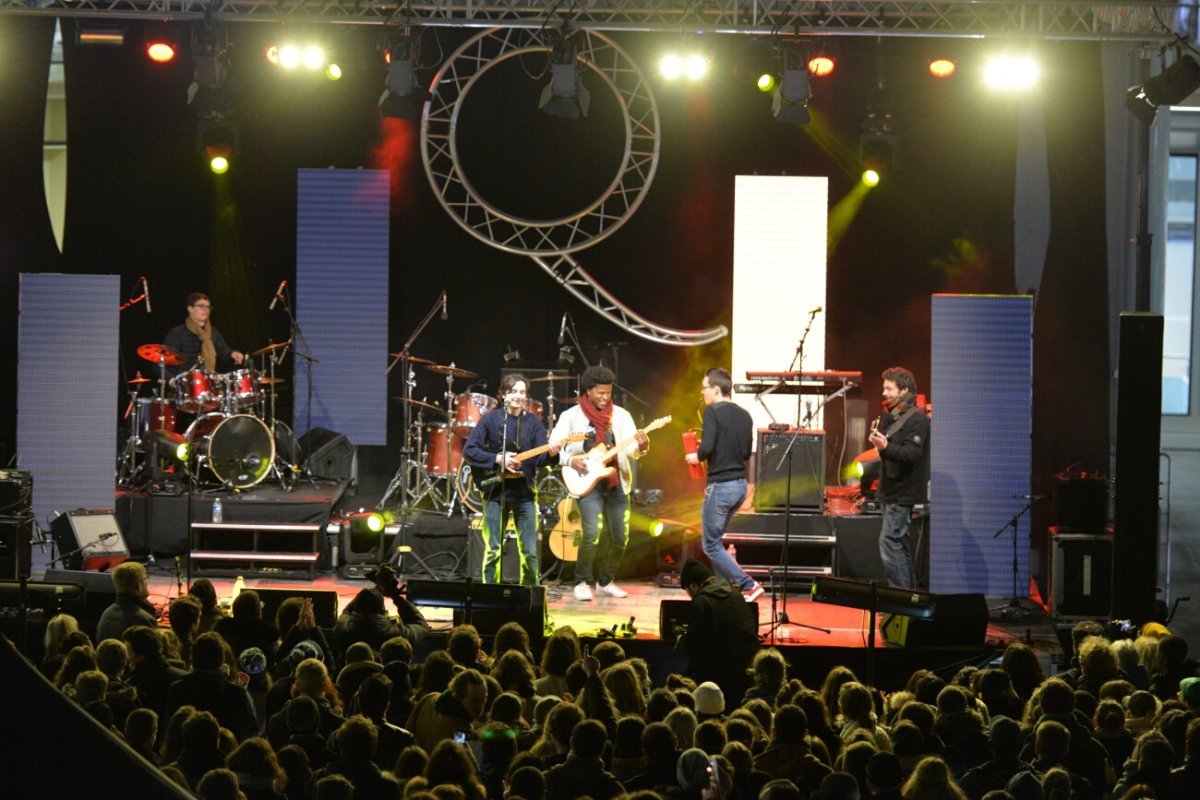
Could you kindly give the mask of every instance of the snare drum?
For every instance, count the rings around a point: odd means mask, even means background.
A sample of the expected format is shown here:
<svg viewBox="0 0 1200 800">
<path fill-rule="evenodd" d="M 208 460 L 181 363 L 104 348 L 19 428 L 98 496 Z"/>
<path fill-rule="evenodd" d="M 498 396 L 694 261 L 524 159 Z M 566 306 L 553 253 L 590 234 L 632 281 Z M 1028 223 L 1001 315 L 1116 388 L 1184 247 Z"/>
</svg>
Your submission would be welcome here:
<svg viewBox="0 0 1200 800">
<path fill-rule="evenodd" d="M 176 392 L 176 405 L 179 410 L 193 414 L 197 414 L 215 411 L 220 405 L 222 398 L 220 376 L 200 369 L 194 369 L 178 375 L 170 381 Z"/>
<path fill-rule="evenodd" d="M 162 400 L 150 397 L 136 399 L 136 425 L 139 437 L 143 442 L 147 441 L 154 431 L 162 429 L 173 432 L 177 430 L 177 419 L 174 401 L 170 399 Z"/>
<path fill-rule="evenodd" d="M 256 370 L 246 368 L 233 371 L 222 376 L 224 384 L 225 398 L 231 411 L 252 409 L 259 402 L 260 396 L 259 376 Z"/>
<path fill-rule="evenodd" d="M 197 419 L 187 430 L 186 437 L 202 463 L 224 485 L 236 488 L 249 488 L 261 482 L 271 469 L 275 455 L 274 438 L 265 423 L 255 417 L 247 415 L 227 416 L 221 413 L 211 413 Z"/>
<path fill-rule="evenodd" d="M 463 440 L 450 435 L 450 431 L 446 423 L 433 423 L 426 426 L 426 444 L 425 467 L 426 472 L 433 475 L 448 475 L 457 471 L 462 463 L 462 454 Z"/>
<path fill-rule="evenodd" d="M 496 399 L 485 394 L 468 392 L 460 394 L 455 398 L 455 410 L 453 426 L 453 433 L 463 439 L 467 438 L 483 415 L 496 408 L 498 404 Z"/>
</svg>

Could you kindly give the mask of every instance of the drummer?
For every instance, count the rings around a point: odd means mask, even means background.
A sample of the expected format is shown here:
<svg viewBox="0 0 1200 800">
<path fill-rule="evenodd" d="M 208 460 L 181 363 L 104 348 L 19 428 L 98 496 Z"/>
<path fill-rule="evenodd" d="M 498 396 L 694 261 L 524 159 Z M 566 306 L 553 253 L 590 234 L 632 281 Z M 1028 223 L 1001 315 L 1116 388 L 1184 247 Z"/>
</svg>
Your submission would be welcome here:
<svg viewBox="0 0 1200 800">
<path fill-rule="evenodd" d="M 246 358 L 242 352 L 232 349 L 221 334 L 210 321 L 212 306 L 209 296 L 200 292 L 193 292 L 187 296 L 187 306 L 188 316 L 183 323 L 172 328 L 166 335 L 163 343 L 183 353 L 184 361 L 181 366 L 167 367 L 168 376 L 173 378 L 177 374 L 188 371 L 197 366 L 208 372 L 217 372 L 219 361 L 227 363 L 229 359 L 240 366 Z"/>
</svg>

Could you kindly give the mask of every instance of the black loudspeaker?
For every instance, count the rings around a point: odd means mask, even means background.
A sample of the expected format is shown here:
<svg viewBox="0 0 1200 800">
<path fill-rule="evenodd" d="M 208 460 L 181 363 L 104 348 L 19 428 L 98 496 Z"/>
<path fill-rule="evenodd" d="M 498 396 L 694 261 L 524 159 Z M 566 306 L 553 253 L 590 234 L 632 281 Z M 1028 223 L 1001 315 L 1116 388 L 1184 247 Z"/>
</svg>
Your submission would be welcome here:
<svg viewBox="0 0 1200 800">
<path fill-rule="evenodd" d="M 303 467 L 312 477 L 346 480 L 357 483 L 357 462 L 355 448 L 344 435 L 323 428 L 317 427 L 302 436 L 298 444 L 301 457 L 307 454 Z"/>
<path fill-rule="evenodd" d="M 1059 533 L 1052 525 L 1050 529 L 1052 545 L 1052 580 L 1051 603 L 1052 611 L 1061 618 L 1107 619 L 1112 600 L 1113 552 L 1113 539 L 1107 535 Z"/>
<path fill-rule="evenodd" d="M 80 571 L 63 569 L 47 569 L 42 580 L 48 583 L 71 583 L 84 585 L 85 591 L 85 609 L 76 617 L 90 633 L 94 633 L 95 626 L 104 610 L 115 601 L 116 591 L 109 573 Z"/>
<path fill-rule="evenodd" d="M 514 523 L 511 518 L 505 530 L 502 547 L 501 580 L 505 583 L 520 583 L 521 562 L 518 539 Z M 468 547 L 468 575 L 473 579 L 478 580 L 482 578 L 484 549 L 481 517 L 476 517 L 471 520 L 467 539 Z"/>
<path fill-rule="evenodd" d="M 327 629 L 333 628 L 338 618 L 338 593 L 334 591 L 292 588 L 269 588 L 253 587 L 262 602 L 262 615 L 263 619 L 274 624 L 276 613 L 284 601 L 292 597 L 312 598 L 315 618 L 319 627 Z M 280 631 L 281 635 L 286 632 Z"/>
<path fill-rule="evenodd" d="M 1058 530 L 1063 533 L 1076 533 L 1099 534 L 1107 531 L 1107 480 L 1101 476 L 1069 475 L 1058 475 L 1054 488 L 1055 517 Z"/>
<path fill-rule="evenodd" d="M 1158 313 L 1121 313 L 1120 329 L 1115 460 L 1115 496 L 1113 565 L 1120 565 L 1120 578 L 1112 581 L 1112 601 L 1110 619 L 1150 620 L 1154 618 L 1157 577 L 1159 462 L 1161 407 L 1163 317 Z"/>
<path fill-rule="evenodd" d="M 10 470 L 0 470 L 0 579 L 17 580 L 22 577 L 28 577 L 31 569 L 31 542 L 34 537 L 36 522 L 31 510 L 32 498 L 32 477 L 29 472 Z"/>
<path fill-rule="evenodd" d="M 662 641 L 672 642 L 677 638 L 679 631 L 679 626 L 688 622 L 692 600 L 688 600 L 664 600 L 660 601 L 659 626 L 659 634 Z M 748 611 L 752 614 L 756 624 L 759 618 L 759 601 L 744 603 Z"/>
<path fill-rule="evenodd" d="M 822 510 L 824 502 L 825 432 L 811 430 L 773 431 L 759 428 L 756 464 L 756 480 L 754 498 L 755 511 L 793 509 Z M 790 487 L 790 505 L 788 501 L 788 483 L 789 461 L 791 470 Z"/>
<path fill-rule="evenodd" d="M 880 625 L 880 631 L 885 641 L 892 645 L 904 647 L 973 646 L 982 645 L 986 635 L 988 620 L 988 609 L 984 594 L 934 594 L 933 618 L 925 619 L 889 614 L 883 616 Z"/>
<path fill-rule="evenodd" d="M 110 509 L 75 509 L 62 514 L 51 522 L 51 534 L 64 568 L 72 570 L 88 569 L 95 570 L 105 569 L 120 563 L 128 558 L 129 552 L 115 516 Z"/>
<path fill-rule="evenodd" d="M 539 585 L 532 587 L 508 584 L 484 584 L 474 580 L 464 581 L 408 580 L 407 585 L 408 600 L 416 605 L 449 608 L 453 609 L 453 621 L 456 626 L 467 620 L 467 605 L 470 604 L 470 622 L 483 635 L 492 635 L 505 623 L 515 621 L 523 627 L 533 641 L 541 641 L 544 635 L 545 619 L 545 588 Z"/>
</svg>

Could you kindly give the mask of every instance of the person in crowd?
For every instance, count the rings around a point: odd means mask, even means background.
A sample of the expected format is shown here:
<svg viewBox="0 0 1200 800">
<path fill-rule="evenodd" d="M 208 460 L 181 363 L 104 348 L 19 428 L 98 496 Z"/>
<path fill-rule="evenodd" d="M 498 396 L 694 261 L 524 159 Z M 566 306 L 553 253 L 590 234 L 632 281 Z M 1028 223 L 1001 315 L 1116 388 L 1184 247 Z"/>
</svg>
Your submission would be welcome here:
<svg viewBox="0 0 1200 800">
<path fill-rule="evenodd" d="M 487 791 L 479 779 L 477 768 L 470 751 L 463 745 L 455 741 L 445 740 L 437 745 L 430 754 L 423 776 L 435 790 L 439 787 L 453 787 L 459 790 L 466 800 L 487 800 Z"/>
<path fill-rule="evenodd" d="M 203 633 L 214 629 L 216 624 L 227 616 L 219 606 L 215 587 L 208 578 L 200 578 L 193 582 L 188 591 L 188 595 L 199 600 L 202 606 L 202 613 L 199 632 Z"/>
<path fill-rule="evenodd" d="M 222 725 L 233 733 L 240 740 L 256 734 L 258 727 L 253 701 L 247 689 L 230 679 L 225 657 L 225 646 L 219 634 L 210 631 L 197 637 L 193 650 L 193 670 L 179 678 L 169 689 L 167 706 L 168 714 L 185 705 L 191 705 L 202 711 L 210 711 Z"/>
<path fill-rule="evenodd" d="M 202 800 L 246 800 L 246 796 L 240 789 L 236 774 L 225 768 L 216 768 L 205 773 L 195 785 L 196 796 Z"/>
<path fill-rule="evenodd" d="M 314 779 L 318 782 L 327 775 L 339 774 L 344 776 L 355 786 L 355 798 L 385 798 L 389 800 L 400 798 L 399 785 L 393 777 L 384 773 L 372 759 L 378 744 L 377 730 L 369 720 L 361 716 L 353 716 L 343 722 L 336 731 L 334 739 L 337 748 L 338 758 L 330 762 L 321 770 L 315 773 Z"/>
<path fill-rule="evenodd" d="M 337 675 L 336 686 L 338 693 L 348 705 L 352 705 L 352 700 L 362 682 L 367 678 L 383 671 L 383 665 L 376 660 L 374 651 L 371 646 L 364 642 L 354 642 L 345 652 L 344 665 Z"/>
<path fill-rule="evenodd" d="M 408 731 L 389 722 L 387 718 L 388 710 L 393 694 L 393 683 L 383 673 L 368 676 L 358 688 L 357 701 L 359 712 L 375 726 L 377 733 L 378 745 L 374 758 L 375 762 L 383 769 L 391 769 L 402 751 L 415 743 L 415 737 Z"/>
<path fill-rule="evenodd" d="M 1064 681 L 1074 688 L 1081 674 L 1080 663 L 1080 657 L 1082 646 L 1085 640 L 1092 637 L 1105 637 L 1105 631 L 1103 626 L 1095 620 L 1082 620 L 1075 623 L 1071 629 L 1071 650 L 1068 668 L 1059 673 L 1055 677 Z"/>
<path fill-rule="evenodd" d="M 535 682 L 535 691 L 539 696 L 551 695 L 562 697 L 566 690 L 565 675 L 569 666 L 580 659 L 580 646 L 578 636 L 574 630 L 567 625 L 556 629 L 544 643 L 541 662 L 541 676 Z"/>
<path fill-rule="evenodd" d="M 1035 689 L 1047 678 L 1035 651 L 1023 642 L 1012 642 L 1006 648 L 1002 657 L 1001 668 L 1010 676 L 1013 688 L 1020 699 L 1026 703 L 1031 699 Z"/>
<path fill-rule="evenodd" d="M 407 727 L 416 739 L 416 744 L 429 752 L 442 740 L 451 738 L 457 732 L 465 742 L 483 718 L 487 697 L 487 689 L 483 674 L 473 669 L 466 669 L 456 675 L 445 692 L 427 694 L 416 703 Z"/>
<path fill-rule="evenodd" d="M 312 800 L 312 771 L 307 754 L 303 748 L 294 744 L 289 744 L 277 750 L 276 754 L 278 762 L 286 774 L 287 778 L 285 792 L 288 800 Z"/>
<path fill-rule="evenodd" d="M 878 495 L 884 506 L 879 547 L 888 584 L 895 587 L 911 588 L 916 586 L 910 532 L 914 509 L 927 502 L 927 488 L 929 480 L 929 439 L 930 423 L 924 409 L 916 404 L 917 385 L 912 372 L 902 367 L 890 367 L 882 373 L 884 412 L 868 438 L 878 452 L 881 463 Z"/>
<path fill-rule="evenodd" d="M 1004 789 L 1015 774 L 1032 769 L 1029 763 L 1021 760 L 1020 756 L 1023 740 L 1019 723 L 1012 719 L 1004 716 L 996 716 L 990 721 L 988 742 L 991 750 L 991 759 L 967 771 L 960 783 L 962 789 L 971 800 L 977 800 L 990 791 Z"/>
<path fill-rule="evenodd" d="M 131 711 L 125 720 L 123 732 L 126 741 L 134 751 L 155 766 L 159 766 L 161 762 L 159 754 L 155 748 L 158 732 L 158 715 L 152 710 L 148 708 L 136 708 Z"/>
<path fill-rule="evenodd" d="M 1144 690 L 1149 688 L 1149 673 L 1141 662 L 1141 658 L 1134 641 L 1130 639 L 1117 639 L 1111 643 L 1111 648 L 1119 666 L 1119 676 L 1133 685 L 1134 690 Z"/>
<path fill-rule="evenodd" d="M 184 664 L 190 667 L 191 661 L 191 650 L 194 639 L 200 632 L 200 625 L 203 609 L 201 602 L 195 597 L 186 594 L 172 601 L 168 609 L 168 619 L 171 629 L 180 641 L 180 654 Z"/>
<path fill-rule="evenodd" d="M 147 573 L 144 566 L 138 562 L 126 561 L 118 565 L 112 570 L 111 577 L 116 593 L 113 603 L 102 613 L 97 626 L 96 642 L 111 638 L 120 639 L 125 630 L 136 625 L 144 625 L 152 628 L 157 625 L 158 615 L 157 610 L 148 601 L 149 594 Z"/>
<path fill-rule="evenodd" d="M 1072 772 L 1083 777 L 1093 790 L 1101 794 L 1107 791 L 1111 783 L 1108 777 L 1111 769 L 1105 749 L 1093 736 L 1089 727 L 1074 715 L 1075 699 L 1074 692 L 1066 682 L 1054 678 L 1046 681 L 1039 691 L 1041 715 L 1035 722 L 1035 734 L 1044 722 L 1053 721 L 1062 724 L 1069 732 L 1069 750 L 1066 756 L 1065 766 Z M 1022 759 L 1037 764 L 1034 758 L 1035 739 L 1032 734 L 1027 740 L 1021 755 Z"/>
<path fill-rule="evenodd" d="M 585 795 L 597 800 L 612 800 L 624 793 L 624 788 L 612 773 L 607 770 L 602 757 L 607 739 L 604 726 L 595 720 L 584 720 L 577 725 L 571 735 L 569 752 L 564 762 L 545 771 L 547 800 L 570 800 Z"/>
<path fill-rule="evenodd" d="M 129 655 L 124 641 L 116 639 L 108 639 L 101 642 L 96 649 L 96 661 L 97 669 L 104 673 L 107 679 L 107 689 L 104 700 L 113 712 L 114 724 L 119 728 L 123 728 L 127 715 L 134 709 L 142 705 L 138 690 L 126 681 L 129 662 Z"/>
<path fill-rule="evenodd" d="M 415 644 L 421 640 L 430 628 L 420 610 L 405 597 L 400 587 L 397 574 L 391 565 L 382 565 L 376 574 L 375 586 L 361 590 L 341 614 L 334 628 L 334 638 L 339 651 L 343 653 L 355 642 L 363 641 L 377 651 L 389 638 L 400 636 Z M 397 624 L 387 616 L 384 602 L 385 597 L 392 600 L 401 620 Z"/>
<path fill-rule="evenodd" d="M 181 742 L 182 748 L 177 758 L 172 762 L 185 776 L 190 786 L 195 787 L 207 771 L 225 767 L 225 758 L 219 750 L 219 734 L 220 726 L 216 717 L 207 711 L 197 711 L 189 716 L 183 724 L 181 730 Z"/>
<path fill-rule="evenodd" d="M 283 792 L 287 784 L 287 774 L 280 765 L 274 751 L 266 740 L 253 736 L 241 743 L 227 758 L 227 767 L 236 774 L 239 786 L 248 800 L 286 800 L 286 796 Z"/>
<path fill-rule="evenodd" d="M 815 756 L 807 738 L 808 728 L 808 717 L 799 706 L 790 704 L 779 707 L 775 712 L 771 737 L 766 747 L 754 760 L 754 767 L 767 773 L 774 779 L 786 779 L 791 781 L 806 794 L 816 790 L 825 776 L 831 771 L 830 766 Z"/>
<path fill-rule="evenodd" d="M 253 647 L 261 650 L 267 657 L 269 664 L 273 665 L 276 658 L 279 634 L 272 623 L 262 618 L 263 604 L 257 592 L 251 589 L 245 589 L 233 600 L 231 608 L 232 616 L 221 620 L 214 625 L 214 630 L 228 643 L 235 655 L 239 655 L 245 650 Z"/>
<path fill-rule="evenodd" d="M 870 796 L 874 800 L 900 800 L 903 796 L 901 790 L 905 777 L 898 757 L 888 752 L 876 752 L 867 762 L 865 784 Z"/>
<path fill-rule="evenodd" d="M 907 800 L 966 800 L 966 796 L 954 780 L 953 776 L 945 761 L 935 755 L 922 760 L 902 787 L 901 794 Z"/>
<path fill-rule="evenodd" d="M 229 361 L 240 366 L 246 357 L 242 352 L 231 348 L 221 333 L 211 322 L 212 302 L 208 295 L 201 292 L 192 292 L 186 297 L 187 315 L 184 322 L 168 330 L 162 343 L 182 353 L 183 365 L 166 365 L 167 375 L 172 378 L 183 372 L 198 368 L 211 373 L 221 372 L 228 368 Z"/>
<path fill-rule="evenodd" d="M 865 731 L 878 750 L 890 750 L 890 741 L 887 730 L 878 722 L 874 709 L 874 701 L 869 688 L 856 681 L 845 683 L 841 688 L 838 697 L 838 706 L 842 723 L 839 733 L 843 743 L 849 743 L 856 731 Z"/>
<path fill-rule="evenodd" d="M 986 706 L 989 718 L 1004 716 L 1017 721 L 1021 718 L 1025 705 L 1014 689 L 1011 677 L 1001 668 L 989 668 L 981 671 L 976 681 L 979 698 Z"/>
<path fill-rule="evenodd" d="M 707 370 L 701 382 L 701 398 L 705 405 L 703 416 L 703 437 L 696 452 L 684 454 L 688 465 L 698 466 L 705 461 L 707 481 L 702 509 L 702 548 L 717 575 L 742 591 L 747 601 L 754 601 L 763 594 L 763 587 L 747 574 L 726 549 L 723 540 L 726 529 L 746 498 L 748 485 L 746 467 L 753 449 L 753 422 L 749 413 L 732 401 L 732 377 L 727 370 L 715 367 Z"/>
<path fill-rule="evenodd" d="M 1120 703 L 1112 700 L 1105 700 L 1100 702 L 1093 717 L 1094 730 L 1093 735 L 1104 747 L 1109 757 L 1109 763 L 1117 770 L 1123 765 L 1131 755 L 1135 744 L 1135 738 L 1125 726 L 1125 711 Z"/>
<path fill-rule="evenodd" d="M 626 517 L 632 485 L 631 459 L 636 459 L 648 452 L 649 442 L 645 433 L 638 430 L 630 413 L 613 402 L 612 392 L 616 377 L 606 366 L 590 366 L 580 375 L 580 401 L 562 413 L 549 438 L 552 442 L 564 442 L 574 434 L 584 433 L 588 435 L 582 442 L 574 441 L 564 443 L 558 455 L 564 469 L 586 482 L 598 476 L 587 473 L 615 465 L 590 463 L 586 454 L 599 444 L 611 449 L 623 444 L 616 458 L 616 471 L 598 479 L 578 500 L 582 529 L 582 537 L 576 563 L 574 595 L 577 601 L 592 601 L 594 596 L 591 582 L 595 579 L 595 591 L 607 597 L 624 598 L 629 594 L 613 581 L 627 542 Z M 601 550 L 600 525 L 602 515 L 608 534 L 607 541 Z"/>
<path fill-rule="evenodd" d="M 547 433 L 541 419 L 526 409 L 528 384 L 521 373 L 508 373 L 500 381 L 501 406 L 485 414 L 471 431 L 463 448 L 463 458 L 472 468 L 476 486 L 483 486 L 484 497 L 483 524 L 480 530 L 483 545 L 482 580 L 486 583 L 502 582 L 501 555 L 504 529 L 510 517 L 516 525 L 521 563 L 520 582 L 528 587 L 540 583 L 537 520 L 537 490 L 538 470 L 550 456 L 558 456 L 559 443 L 547 440 Z"/>
<path fill-rule="evenodd" d="M 687 675 L 698 682 L 712 681 L 722 688 L 726 700 L 740 698 L 748 687 L 747 670 L 759 648 L 757 622 L 752 613 L 754 606 L 746 604 L 740 594 L 732 589 L 726 581 L 717 578 L 697 559 L 687 559 L 681 571 L 681 583 L 692 599 L 686 631 L 675 646 L 689 656 Z"/>
<path fill-rule="evenodd" d="M 344 706 L 330 678 L 324 663 L 314 657 L 301 661 L 295 669 L 292 704 L 300 695 L 312 699 L 318 710 L 319 719 L 317 729 L 321 736 L 327 736 L 333 731 L 338 729 L 344 720 L 343 714 Z M 291 724 L 287 706 L 283 710 L 274 715 L 268 720 L 266 732 L 268 740 L 277 748 L 288 740 Z"/>
<path fill-rule="evenodd" d="M 163 653 L 163 644 L 153 628 L 139 625 L 127 629 L 123 634 L 131 666 L 127 682 L 138 690 L 146 706 L 154 710 L 162 720 L 169 718 L 169 691 L 172 685 L 186 674 L 186 670 L 174 666 L 168 663 Z"/>
<path fill-rule="evenodd" d="M 1059 722 L 1051 720 L 1044 720 L 1038 723 L 1034 735 L 1034 758 L 1031 762 L 1035 771 L 1043 776 L 1052 769 L 1059 768 L 1069 772 L 1072 796 L 1097 800 L 1105 795 L 1106 788 L 1103 781 L 1098 789 L 1082 774 L 1070 767 L 1070 745 L 1077 734 Z"/>
<path fill-rule="evenodd" d="M 745 693 L 741 701 L 742 705 L 754 698 L 765 700 L 768 704 L 773 705 L 781 687 L 787 682 L 787 662 L 783 655 L 773 646 L 761 650 L 755 654 L 750 669 L 754 684 Z"/>
<path fill-rule="evenodd" d="M 90 644 L 90 639 L 80 629 L 77 619 L 69 614 L 61 613 L 54 616 L 47 622 L 43 637 L 43 658 L 38 670 L 51 681 L 61 664 L 67 650 L 79 644 Z"/>
</svg>

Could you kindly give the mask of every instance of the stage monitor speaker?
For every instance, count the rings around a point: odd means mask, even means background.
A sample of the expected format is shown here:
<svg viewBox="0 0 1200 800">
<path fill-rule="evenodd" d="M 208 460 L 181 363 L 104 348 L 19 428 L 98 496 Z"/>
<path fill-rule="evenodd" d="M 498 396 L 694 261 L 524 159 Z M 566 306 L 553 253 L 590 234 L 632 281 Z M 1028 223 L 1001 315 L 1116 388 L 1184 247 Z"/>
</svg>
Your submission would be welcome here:
<svg viewBox="0 0 1200 800">
<path fill-rule="evenodd" d="M 696 528 L 677 523 L 666 523 L 660 536 L 654 538 L 657 567 L 660 573 L 679 573 L 684 563 L 691 557 L 708 564 L 708 557 L 704 555 L 701 531 Z"/>
<path fill-rule="evenodd" d="M 805 430 L 779 431 L 759 429 L 756 465 L 756 480 L 754 498 L 755 511 L 784 510 L 790 505 L 791 510 L 822 510 L 824 501 L 825 445 L 825 431 Z M 788 484 L 789 462 L 791 471 L 790 484 L 790 504 L 788 500 Z"/>
<path fill-rule="evenodd" d="M 483 635 L 494 635 L 503 624 L 514 621 L 521 625 L 533 641 L 541 641 L 544 635 L 545 619 L 545 588 L 541 585 L 532 587 L 510 584 L 485 584 L 474 580 L 464 581 L 408 580 L 407 585 L 408 600 L 416 605 L 453 609 L 453 621 L 456 626 L 466 621 L 466 606 L 470 604 L 470 622 Z"/>
<path fill-rule="evenodd" d="M 298 444 L 301 455 L 307 454 L 304 464 L 304 470 L 314 477 L 342 480 L 357 481 L 357 463 L 355 446 L 343 435 L 318 426 L 302 436 Z"/>
<path fill-rule="evenodd" d="M 1112 581 L 1112 600 L 1109 619 L 1129 619 L 1139 621 L 1154 619 L 1158 570 L 1159 472 L 1162 389 L 1163 315 L 1149 313 L 1121 313 L 1120 318 L 1116 424 L 1113 564 L 1120 565 L 1120 580 Z M 1103 533 L 1101 529 L 1085 533 Z"/>
<path fill-rule="evenodd" d="M 109 568 L 122 562 L 128 558 L 129 552 L 116 518 L 111 509 L 75 509 L 60 515 L 51 522 L 51 534 L 64 568 L 72 570 L 97 570 Z"/>
<path fill-rule="evenodd" d="M 115 601 L 116 591 L 109 573 L 93 572 L 64 569 L 47 569 L 43 578 L 43 582 L 58 584 L 83 584 L 86 593 L 83 611 L 76 615 L 78 619 L 90 633 L 94 633 L 95 626 L 104 610 Z"/>
<path fill-rule="evenodd" d="M 660 639 L 666 642 L 673 642 L 678 636 L 681 631 L 680 627 L 688 622 L 692 600 L 660 600 L 659 627 L 659 633 Z M 759 618 L 759 601 L 745 603 L 746 609 L 751 613 L 756 625 Z"/>
<path fill-rule="evenodd" d="M 338 603 L 339 597 L 337 591 L 294 588 L 273 588 L 253 587 L 262 602 L 262 618 L 273 624 L 279 607 L 288 599 L 293 597 L 312 598 L 316 622 L 321 628 L 330 629 L 335 626 L 338 615 Z M 287 631 L 280 631 L 281 636 Z"/>
<path fill-rule="evenodd" d="M 988 620 L 988 609 L 984 594 L 939 594 L 933 596 L 934 605 L 933 616 L 928 619 L 889 614 L 883 616 L 880 625 L 880 631 L 885 641 L 895 646 L 906 647 L 973 646 L 982 645 L 986 635 Z"/>
</svg>

